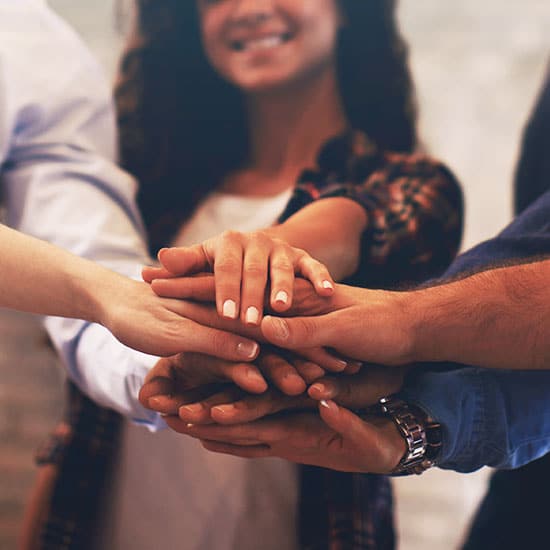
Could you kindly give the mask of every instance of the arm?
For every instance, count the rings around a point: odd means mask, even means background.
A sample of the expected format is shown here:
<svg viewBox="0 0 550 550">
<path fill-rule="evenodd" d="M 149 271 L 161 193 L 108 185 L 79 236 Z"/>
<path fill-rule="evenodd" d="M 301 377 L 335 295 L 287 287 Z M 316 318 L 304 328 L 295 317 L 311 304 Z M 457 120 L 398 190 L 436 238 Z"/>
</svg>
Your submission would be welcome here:
<svg viewBox="0 0 550 550">
<path fill-rule="evenodd" d="M 0 307 L 47 315 L 82 319 L 103 325 L 111 331 L 118 340 L 139 351 L 161 355 L 173 355 L 190 344 L 183 336 L 184 331 L 189 329 L 189 322 L 182 316 L 184 306 L 181 301 L 158 298 L 146 284 L 129 279 L 88 260 L 73 255 L 48 243 L 25 235 L 0 225 L 0 255 L 3 259 L 0 265 Z"/>
<path fill-rule="evenodd" d="M 309 204 L 281 224 L 254 233 L 227 232 L 191 247 L 160 250 L 159 259 L 164 269 L 149 269 L 144 272 L 145 279 L 153 284 L 153 288 L 159 295 L 167 297 L 181 297 L 183 289 L 187 283 L 181 276 L 209 270 L 214 271 L 217 309 L 221 316 L 233 319 L 240 316 L 244 323 L 259 324 L 262 316 L 265 290 L 269 280 L 271 308 L 282 313 L 292 304 L 295 272 L 311 281 L 320 295 L 330 295 L 333 288 L 332 272 L 338 278 L 352 274 L 356 269 L 359 259 L 361 238 L 366 222 L 365 210 L 356 202 L 344 197 L 334 197 Z M 328 262 L 326 267 L 313 258 Z"/>
<path fill-rule="evenodd" d="M 142 225 L 135 203 L 136 183 L 116 165 L 115 125 L 110 90 L 100 69 L 73 32 L 42 3 L 22 1 L 15 9 L 11 2 L 0 4 L 0 27 L 8 29 L 0 45 L 0 148 L 3 160 L 2 173 L 9 224 L 25 232 L 95 261 L 128 277 L 139 278 L 142 264 L 149 262 Z M 122 346 L 104 327 L 84 321 L 48 318 L 46 326 L 73 379 L 83 391 L 100 404 L 141 420 L 157 422 L 157 417 L 143 410 L 136 397 L 147 371 L 159 359 Z M 243 339 L 225 333 L 203 330 L 195 323 L 187 323 L 187 329 L 177 330 L 185 350 L 206 351 L 238 360 Z M 59 67 L 58 59 L 64 59 L 63 67 Z"/>
<path fill-rule="evenodd" d="M 335 280 L 342 280 L 354 274 L 359 266 L 361 247 L 361 238 L 367 226 L 367 215 L 365 209 L 357 202 L 345 197 L 333 197 L 316 201 L 306 206 L 280 224 L 265 230 L 267 234 L 284 241 L 294 247 L 304 250 L 325 265 Z"/>
<path fill-rule="evenodd" d="M 267 316 L 262 325 L 264 336 L 273 344 L 290 348 L 294 347 L 325 346 L 332 347 L 342 354 L 360 360 L 392 365 L 429 361 L 448 361 L 490 368 L 517 369 L 550 369 L 550 292 L 547 282 L 550 278 L 550 260 L 490 270 L 450 283 L 409 292 L 374 291 L 338 286 L 334 294 L 347 304 L 340 309 L 319 317 L 281 319 Z"/>
</svg>

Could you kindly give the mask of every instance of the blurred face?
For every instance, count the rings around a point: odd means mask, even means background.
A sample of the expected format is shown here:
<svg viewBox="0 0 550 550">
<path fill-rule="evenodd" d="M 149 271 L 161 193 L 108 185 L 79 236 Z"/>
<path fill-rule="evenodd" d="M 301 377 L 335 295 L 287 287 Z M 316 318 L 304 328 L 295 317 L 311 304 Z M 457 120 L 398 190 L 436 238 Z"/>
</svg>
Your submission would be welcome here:
<svg viewBox="0 0 550 550">
<path fill-rule="evenodd" d="M 212 65 L 221 76 L 245 92 L 268 91 L 282 86 L 291 85 L 310 78 L 335 65 L 337 38 L 342 19 L 338 7 L 337 0 L 196 0 L 198 4 L 203 41 L 206 54 Z"/>
</svg>

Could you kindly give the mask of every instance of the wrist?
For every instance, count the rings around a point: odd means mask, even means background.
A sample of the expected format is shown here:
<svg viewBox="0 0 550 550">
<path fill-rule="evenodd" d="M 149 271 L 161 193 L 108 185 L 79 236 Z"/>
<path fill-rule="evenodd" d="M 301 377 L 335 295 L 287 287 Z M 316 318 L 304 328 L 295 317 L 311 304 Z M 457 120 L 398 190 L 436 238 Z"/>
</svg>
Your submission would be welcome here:
<svg viewBox="0 0 550 550">
<path fill-rule="evenodd" d="M 128 296 L 128 285 L 136 284 L 134 281 L 118 274 L 97 266 L 98 270 L 85 285 L 84 296 L 86 312 L 85 319 L 91 322 L 98 323 L 111 330 L 113 325 L 116 321 L 116 313 L 119 303 L 123 296 Z"/>
</svg>

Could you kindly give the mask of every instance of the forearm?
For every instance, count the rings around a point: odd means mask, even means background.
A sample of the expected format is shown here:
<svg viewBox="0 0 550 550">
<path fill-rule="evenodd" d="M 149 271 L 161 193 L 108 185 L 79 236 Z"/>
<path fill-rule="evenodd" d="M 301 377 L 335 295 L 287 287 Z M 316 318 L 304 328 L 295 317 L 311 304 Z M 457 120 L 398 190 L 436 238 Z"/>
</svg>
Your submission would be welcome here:
<svg viewBox="0 0 550 550">
<path fill-rule="evenodd" d="M 455 282 L 410 293 L 408 299 L 410 306 L 407 314 L 412 333 L 413 351 L 411 361 L 449 361 L 484 367 L 511 369 L 543 369 L 550 367 L 550 261 L 539 262 L 489 270 Z"/>
<path fill-rule="evenodd" d="M 123 277 L 90 261 L 78 257 L 48 243 L 20 233 L 4 226 L 0 226 L 0 253 L 2 260 L 0 267 L 0 307 L 21 310 L 39 314 L 78 318 L 94 322 L 103 322 L 106 308 L 111 301 L 116 299 L 125 281 Z"/>
<path fill-rule="evenodd" d="M 281 224 L 265 230 L 272 236 L 281 239 L 293 246 L 305 250 L 312 256 L 326 265 L 334 279 L 341 280 L 353 274 L 356 270 L 359 263 L 361 248 L 361 238 L 367 224 L 367 215 L 365 209 L 356 201 L 342 197 L 334 197 L 315 201 L 302 209 Z"/>
</svg>

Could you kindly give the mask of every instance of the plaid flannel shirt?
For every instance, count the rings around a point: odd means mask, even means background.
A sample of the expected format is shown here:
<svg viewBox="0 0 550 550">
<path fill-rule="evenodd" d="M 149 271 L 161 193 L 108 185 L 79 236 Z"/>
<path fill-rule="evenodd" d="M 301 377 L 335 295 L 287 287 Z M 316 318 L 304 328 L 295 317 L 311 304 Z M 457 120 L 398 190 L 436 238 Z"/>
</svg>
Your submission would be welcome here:
<svg viewBox="0 0 550 550">
<path fill-rule="evenodd" d="M 348 283 L 371 288 L 390 288 L 422 281 L 442 273 L 458 251 L 462 230 L 462 194 L 456 179 L 445 166 L 424 156 L 383 152 L 377 149 L 362 132 L 352 131 L 327 143 L 321 151 L 316 168 L 303 173 L 281 218 L 281 222 L 309 203 L 328 197 L 343 196 L 358 201 L 367 210 L 368 224 L 363 237 L 360 266 Z M 103 495 L 116 454 L 121 427 L 121 417 L 115 412 L 100 408 L 69 384 L 69 399 L 66 417 L 39 452 L 37 458 L 38 464 L 57 464 L 58 472 L 46 520 L 41 532 L 42 548 L 49 550 L 92 548 Z M 391 550 L 396 546 L 393 526 L 391 488 L 387 478 L 378 475 L 344 473 L 305 466 L 301 468 L 300 505 L 300 543 L 303 550 Z"/>
</svg>

